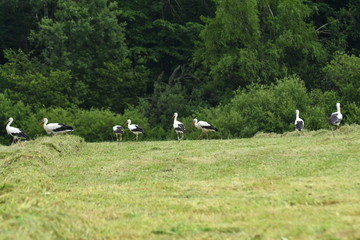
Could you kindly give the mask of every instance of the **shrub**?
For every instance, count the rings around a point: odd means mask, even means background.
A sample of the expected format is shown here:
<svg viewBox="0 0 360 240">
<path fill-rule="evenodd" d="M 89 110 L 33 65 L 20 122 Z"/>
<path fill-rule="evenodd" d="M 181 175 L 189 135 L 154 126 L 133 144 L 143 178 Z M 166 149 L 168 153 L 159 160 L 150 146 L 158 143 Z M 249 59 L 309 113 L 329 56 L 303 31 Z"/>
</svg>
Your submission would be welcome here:
<svg viewBox="0 0 360 240">
<path fill-rule="evenodd" d="M 250 137 L 259 132 L 273 132 L 280 133 L 294 130 L 295 110 L 300 109 L 300 117 L 304 119 L 305 123 L 305 128 L 310 129 L 328 128 L 327 119 L 331 113 L 335 111 L 335 105 L 339 98 L 336 93 L 331 91 L 323 92 L 316 90 L 309 93 L 306 89 L 303 81 L 294 75 L 280 80 L 275 84 L 268 86 L 254 84 L 245 89 L 238 90 L 230 103 L 224 105 L 220 105 L 212 109 L 202 109 L 195 113 L 198 119 L 205 119 L 220 129 L 219 133 L 215 136 L 223 138 L 242 137 Z M 355 116 L 351 115 L 351 119 L 348 119 L 350 123 L 354 121 Z M 352 109 L 357 109 L 356 105 L 352 105 Z"/>
</svg>

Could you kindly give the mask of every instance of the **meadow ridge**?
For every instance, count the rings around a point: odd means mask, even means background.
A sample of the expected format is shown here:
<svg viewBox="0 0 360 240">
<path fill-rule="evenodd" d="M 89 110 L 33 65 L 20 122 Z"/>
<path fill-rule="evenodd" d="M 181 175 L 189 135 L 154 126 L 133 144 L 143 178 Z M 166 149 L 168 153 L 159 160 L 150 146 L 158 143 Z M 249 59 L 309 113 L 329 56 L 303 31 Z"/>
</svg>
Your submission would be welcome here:
<svg viewBox="0 0 360 240">
<path fill-rule="evenodd" d="M 360 239 L 360 125 L 346 125 L 334 137 L 329 130 L 307 131 L 299 137 L 295 132 L 280 134 L 258 133 L 254 138 L 222 140 L 201 140 L 167 141 L 126 141 L 118 145 L 114 142 L 87 143 L 81 138 L 73 135 L 46 137 L 23 143 L 23 148 L 17 145 L 0 147 L 0 239 L 290 239 Z"/>
</svg>

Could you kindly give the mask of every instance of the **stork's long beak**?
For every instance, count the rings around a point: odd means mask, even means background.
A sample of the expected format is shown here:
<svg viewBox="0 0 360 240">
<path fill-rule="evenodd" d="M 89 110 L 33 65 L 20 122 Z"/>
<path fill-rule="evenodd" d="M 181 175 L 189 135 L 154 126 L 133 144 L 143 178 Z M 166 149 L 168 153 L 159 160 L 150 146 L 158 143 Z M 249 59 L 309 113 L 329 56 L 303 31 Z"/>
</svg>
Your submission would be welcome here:
<svg viewBox="0 0 360 240">
<path fill-rule="evenodd" d="M 37 125 L 39 126 L 43 124 L 45 122 L 43 121 L 42 121 L 38 124 Z"/>
<path fill-rule="evenodd" d="M 174 114 L 172 117 L 172 120 L 175 116 Z"/>
<path fill-rule="evenodd" d="M 6 125 L 9 121 L 8 119 L 5 123 L 4 121 L 4 125 Z"/>
<path fill-rule="evenodd" d="M 193 127 L 195 125 L 193 121 L 192 123 Z"/>
</svg>

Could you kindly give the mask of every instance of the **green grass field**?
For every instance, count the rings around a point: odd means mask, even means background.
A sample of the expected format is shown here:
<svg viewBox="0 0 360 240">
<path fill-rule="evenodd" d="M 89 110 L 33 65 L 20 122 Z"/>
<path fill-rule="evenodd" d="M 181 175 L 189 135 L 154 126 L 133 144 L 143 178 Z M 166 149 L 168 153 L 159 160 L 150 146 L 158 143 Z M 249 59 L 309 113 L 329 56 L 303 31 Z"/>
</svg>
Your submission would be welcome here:
<svg viewBox="0 0 360 240">
<path fill-rule="evenodd" d="M 278 134 L 259 134 L 250 139 L 218 140 L 187 140 L 180 143 L 175 141 L 153 142 L 124 142 L 118 146 L 115 142 L 87 143 L 75 136 L 60 136 L 40 138 L 26 143 L 22 146 L 0 146 L 0 239 L 290 239 L 360 239 L 360 126 L 344 126 L 339 134 L 333 137 L 331 131 L 308 132 L 303 136 L 298 136 L 294 133 Z"/>
</svg>

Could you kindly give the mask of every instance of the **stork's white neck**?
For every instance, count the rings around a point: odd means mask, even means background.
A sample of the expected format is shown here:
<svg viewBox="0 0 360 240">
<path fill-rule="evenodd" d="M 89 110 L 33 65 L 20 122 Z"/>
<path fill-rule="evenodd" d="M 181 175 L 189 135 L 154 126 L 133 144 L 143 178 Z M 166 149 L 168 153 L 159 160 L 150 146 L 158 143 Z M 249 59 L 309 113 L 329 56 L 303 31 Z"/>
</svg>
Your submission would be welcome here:
<svg viewBox="0 0 360 240">
<path fill-rule="evenodd" d="M 340 103 L 338 103 L 336 104 L 337 110 L 337 112 L 341 113 L 340 112 Z"/>
<path fill-rule="evenodd" d="M 298 120 L 299 116 L 299 110 L 296 110 L 296 117 Z"/>
<path fill-rule="evenodd" d="M 8 122 L 6 126 L 6 128 L 10 127 L 11 123 L 12 125 L 13 119 L 11 118 Z"/>
</svg>

